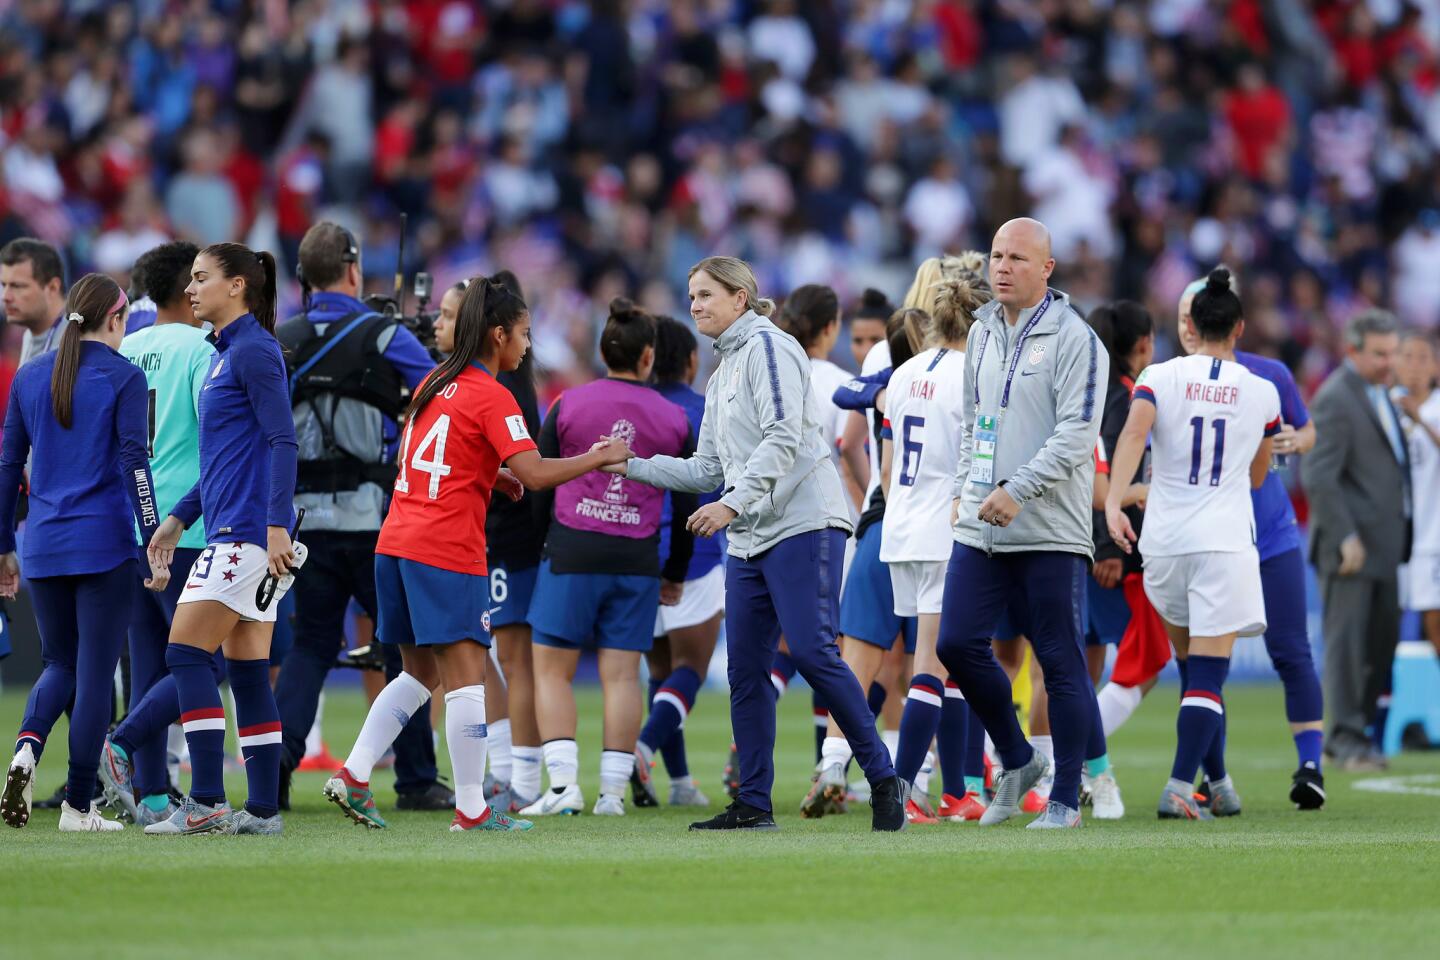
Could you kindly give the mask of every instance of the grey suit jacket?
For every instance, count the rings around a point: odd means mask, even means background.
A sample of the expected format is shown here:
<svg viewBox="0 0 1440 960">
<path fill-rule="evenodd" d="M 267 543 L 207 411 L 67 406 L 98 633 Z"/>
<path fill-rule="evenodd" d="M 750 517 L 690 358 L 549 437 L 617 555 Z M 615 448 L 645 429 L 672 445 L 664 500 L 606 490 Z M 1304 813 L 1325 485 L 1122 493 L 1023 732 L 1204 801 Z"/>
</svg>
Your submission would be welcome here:
<svg viewBox="0 0 1440 960">
<path fill-rule="evenodd" d="M 1359 374 L 1346 363 L 1330 375 L 1318 391 L 1310 408 L 1318 436 L 1315 448 L 1303 459 L 1302 477 L 1311 508 L 1309 531 L 1309 558 L 1321 575 L 1334 575 L 1340 563 L 1340 544 L 1350 535 L 1358 532 L 1367 554 L 1361 576 L 1378 579 L 1394 579 L 1399 565 L 1409 559 L 1411 528 L 1405 505 L 1410 502 L 1411 476 L 1406 448 L 1398 459 Z"/>
</svg>

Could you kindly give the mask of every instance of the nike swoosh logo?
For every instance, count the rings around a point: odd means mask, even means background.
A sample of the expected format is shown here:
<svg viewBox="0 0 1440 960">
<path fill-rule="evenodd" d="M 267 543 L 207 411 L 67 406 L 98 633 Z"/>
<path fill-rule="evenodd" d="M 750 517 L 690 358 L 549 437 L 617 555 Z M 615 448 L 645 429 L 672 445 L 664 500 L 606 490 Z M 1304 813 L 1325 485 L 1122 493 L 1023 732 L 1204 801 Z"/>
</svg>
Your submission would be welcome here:
<svg viewBox="0 0 1440 960">
<path fill-rule="evenodd" d="M 224 816 L 225 811 L 221 810 L 197 819 L 187 815 L 186 820 L 186 825 L 187 829 L 191 829 L 199 827 L 216 820 Z"/>
<path fill-rule="evenodd" d="M 1022 371 L 1021 375 L 1024 377 L 1028 376 L 1037 375 L 1040 371 Z"/>
</svg>

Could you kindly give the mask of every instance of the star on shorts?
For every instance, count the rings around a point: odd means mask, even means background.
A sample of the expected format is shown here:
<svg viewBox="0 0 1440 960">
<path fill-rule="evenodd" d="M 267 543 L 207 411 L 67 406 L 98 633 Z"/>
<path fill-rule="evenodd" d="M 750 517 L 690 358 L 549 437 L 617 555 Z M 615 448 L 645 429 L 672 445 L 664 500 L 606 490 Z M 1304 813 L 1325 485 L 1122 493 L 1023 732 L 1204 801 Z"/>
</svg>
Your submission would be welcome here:
<svg viewBox="0 0 1440 960">
<path fill-rule="evenodd" d="M 240 556 L 237 554 L 229 554 L 227 558 L 227 563 L 230 565 L 238 565 L 240 562 Z"/>
<path fill-rule="evenodd" d="M 235 578 L 235 572 L 227 570 L 223 572 L 223 579 L 227 582 L 233 582 Z"/>
</svg>

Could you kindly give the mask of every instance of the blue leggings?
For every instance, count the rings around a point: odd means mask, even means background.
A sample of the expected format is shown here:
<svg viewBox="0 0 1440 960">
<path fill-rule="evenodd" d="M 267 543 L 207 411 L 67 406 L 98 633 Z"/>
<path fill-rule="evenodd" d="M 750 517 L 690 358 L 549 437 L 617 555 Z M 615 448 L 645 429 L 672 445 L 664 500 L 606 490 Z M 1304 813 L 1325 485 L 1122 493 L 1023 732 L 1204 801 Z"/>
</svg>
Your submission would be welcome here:
<svg viewBox="0 0 1440 960">
<path fill-rule="evenodd" d="M 44 669 L 31 690 L 19 738 L 37 744 L 37 754 L 73 695 L 74 703 L 69 729 L 69 772 L 66 795 L 71 807 L 82 812 L 89 810 L 95 787 L 101 748 L 111 716 L 115 673 L 125 635 L 117 626 L 128 621 L 138 574 L 136 561 L 130 559 L 103 573 L 35 578 L 28 581 L 41 640 Z"/>
<path fill-rule="evenodd" d="M 1264 641 L 1273 666 L 1283 683 L 1287 720 L 1294 724 L 1321 721 L 1323 714 L 1323 697 L 1308 638 L 1304 560 L 1300 548 L 1261 561 L 1260 569 L 1267 624 Z"/>
</svg>

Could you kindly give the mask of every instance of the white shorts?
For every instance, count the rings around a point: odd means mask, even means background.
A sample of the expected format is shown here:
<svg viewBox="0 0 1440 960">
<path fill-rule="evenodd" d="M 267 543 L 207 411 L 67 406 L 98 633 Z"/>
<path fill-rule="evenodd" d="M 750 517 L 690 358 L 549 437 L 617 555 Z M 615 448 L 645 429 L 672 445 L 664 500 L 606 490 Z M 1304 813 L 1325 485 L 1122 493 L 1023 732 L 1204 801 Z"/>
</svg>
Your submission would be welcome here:
<svg viewBox="0 0 1440 960">
<path fill-rule="evenodd" d="M 680 602 L 673 606 L 663 606 L 658 607 L 653 636 L 660 637 L 672 631 L 698 625 L 706 622 L 725 609 L 725 574 L 723 562 L 697 579 L 686 581 Z"/>
<path fill-rule="evenodd" d="M 294 573 L 281 578 L 275 585 L 272 596 L 267 597 L 268 563 L 268 548 L 255 544 L 218 543 L 209 545 L 193 564 L 178 600 L 179 604 L 209 600 L 219 602 L 239 614 L 242 621 L 272 623 L 276 621 L 279 601 L 294 582 Z M 297 559 L 291 569 L 298 570 L 303 564 L 308 552 L 304 544 L 297 541 L 292 545 Z"/>
<path fill-rule="evenodd" d="M 1440 610 L 1440 553 L 1417 553 L 1399 570 L 1399 582 L 1403 608 L 1410 611 L 1421 611 Z"/>
<path fill-rule="evenodd" d="M 1187 629 L 1192 636 L 1213 637 L 1234 633 L 1242 637 L 1263 634 L 1267 626 L 1257 551 L 1252 547 L 1241 552 L 1210 552 L 1161 557 L 1144 557 L 1143 581 L 1146 594 L 1161 617 L 1170 624 Z"/>
<path fill-rule="evenodd" d="M 912 617 L 922 614 L 939 614 L 941 610 L 948 561 L 899 561 L 887 563 L 892 585 L 894 614 L 899 617 Z"/>
</svg>

